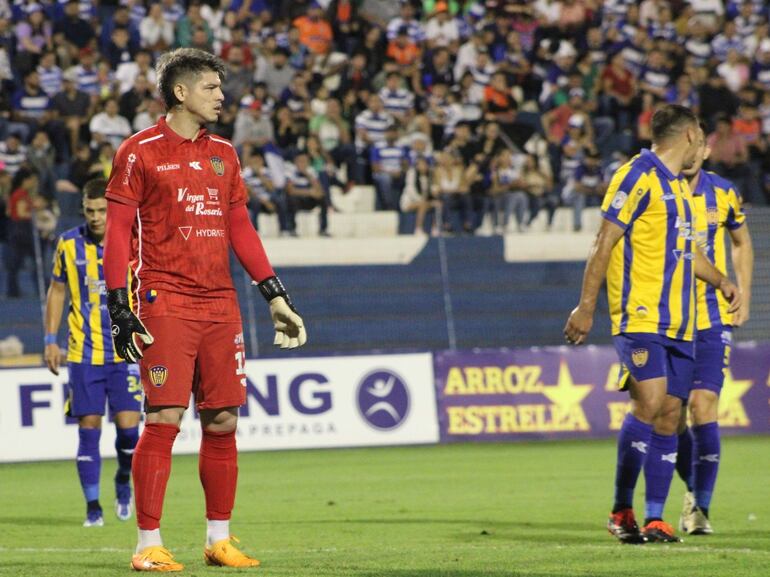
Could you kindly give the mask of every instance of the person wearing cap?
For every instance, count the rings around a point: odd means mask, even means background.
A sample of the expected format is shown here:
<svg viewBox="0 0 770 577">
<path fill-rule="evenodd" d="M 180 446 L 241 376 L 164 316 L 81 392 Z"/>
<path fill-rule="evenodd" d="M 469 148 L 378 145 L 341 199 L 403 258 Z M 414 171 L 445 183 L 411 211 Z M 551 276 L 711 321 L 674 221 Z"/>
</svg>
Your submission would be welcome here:
<svg viewBox="0 0 770 577">
<path fill-rule="evenodd" d="M 428 48 L 432 50 L 438 47 L 450 48 L 452 53 L 456 53 L 459 44 L 460 34 L 458 23 L 449 13 L 447 3 L 442 0 L 436 2 L 433 14 L 431 18 L 425 26 L 425 35 Z"/>
</svg>

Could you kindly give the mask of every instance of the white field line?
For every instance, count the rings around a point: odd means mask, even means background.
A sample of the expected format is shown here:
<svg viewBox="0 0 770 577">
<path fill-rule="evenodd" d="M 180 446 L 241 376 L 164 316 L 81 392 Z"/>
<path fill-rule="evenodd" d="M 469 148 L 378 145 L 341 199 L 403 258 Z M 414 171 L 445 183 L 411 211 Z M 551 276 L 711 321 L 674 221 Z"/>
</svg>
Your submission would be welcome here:
<svg viewBox="0 0 770 577">
<path fill-rule="evenodd" d="M 542 549 L 573 550 L 577 549 L 603 551 L 638 551 L 642 554 L 715 553 L 746 554 L 762 556 L 770 556 L 770 550 L 745 548 L 694 546 L 682 544 L 650 544 L 637 546 L 614 544 L 601 545 L 597 544 L 571 544 L 567 545 L 551 544 L 540 544 Z M 91 553 L 131 553 L 133 549 L 112 547 L 72 548 L 60 547 L 0 547 L 0 553 L 70 553 L 74 554 Z M 357 552 L 371 554 L 371 548 L 345 548 L 329 547 L 327 548 L 311 548 L 298 550 L 294 548 L 268 549 L 252 548 L 257 555 L 281 554 L 294 555 L 301 553 L 307 554 L 328 553 L 352 553 Z M 456 548 L 486 550 L 497 550 L 518 549 L 517 545 L 525 545 L 514 541 L 508 546 L 499 544 L 490 545 L 453 543 L 451 547 Z M 402 553 L 410 548 L 398 547 L 381 547 L 377 549 L 384 553 Z M 430 550 L 443 551 L 447 548 L 443 546 L 421 546 L 410 549 L 415 552 Z M 198 551 L 200 548 L 182 547 L 173 547 L 173 551 Z"/>
</svg>

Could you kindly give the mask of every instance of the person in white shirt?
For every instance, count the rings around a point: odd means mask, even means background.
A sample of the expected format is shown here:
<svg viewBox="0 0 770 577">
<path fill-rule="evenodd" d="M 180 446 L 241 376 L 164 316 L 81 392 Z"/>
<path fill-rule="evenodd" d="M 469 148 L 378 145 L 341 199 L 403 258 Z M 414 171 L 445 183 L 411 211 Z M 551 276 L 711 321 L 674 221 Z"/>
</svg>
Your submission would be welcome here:
<svg viewBox="0 0 770 577">
<path fill-rule="evenodd" d="M 456 52 L 460 37 L 459 27 L 457 21 L 449 14 L 447 3 L 443 0 L 441 0 L 435 4 L 435 10 L 434 14 L 425 27 L 425 32 L 428 48 L 432 50 L 438 47 L 447 47 L 451 48 L 453 53 Z"/>
<path fill-rule="evenodd" d="M 97 148 L 104 142 L 109 142 L 116 150 L 123 141 L 123 140 L 132 134 L 132 129 L 128 120 L 118 114 L 119 107 L 116 98 L 109 98 L 105 102 L 103 111 L 95 115 L 91 120 L 89 124 L 89 128 L 92 136 L 91 148 Z"/>
</svg>

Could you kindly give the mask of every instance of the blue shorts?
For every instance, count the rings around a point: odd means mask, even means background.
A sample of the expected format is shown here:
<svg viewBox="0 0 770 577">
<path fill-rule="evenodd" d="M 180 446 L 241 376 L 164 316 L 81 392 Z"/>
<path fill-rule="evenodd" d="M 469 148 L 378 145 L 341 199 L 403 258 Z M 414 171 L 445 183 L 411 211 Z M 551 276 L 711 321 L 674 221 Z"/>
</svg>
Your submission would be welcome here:
<svg viewBox="0 0 770 577">
<path fill-rule="evenodd" d="M 663 377 L 667 378 L 667 394 L 687 401 L 692 384 L 694 372 L 694 360 L 695 346 L 693 342 L 678 340 L 655 334 L 645 333 L 624 333 L 613 337 L 614 345 L 621 361 L 621 369 L 618 383 L 621 390 L 627 390 L 627 381 L 629 374 L 638 382 L 650 379 Z"/>
<path fill-rule="evenodd" d="M 102 365 L 94 365 L 70 362 L 68 366 L 69 381 L 68 386 L 68 399 L 66 405 L 66 412 L 68 416 L 75 417 L 90 415 L 105 415 L 105 401 L 109 401 L 110 416 L 122 411 L 139 411 L 141 406 L 142 388 L 137 365 L 129 365 L 125 363 L 114 363 Z"/>
<path fill-rule="evenodd" d="M 709 390 L 719 395 L 723 385 L 726 370 L 728 369 L 732 344 L 732 327 L 724 327 L 724 326 L 697 332 L 694 379 L 692 388 Z"/>
</svg>

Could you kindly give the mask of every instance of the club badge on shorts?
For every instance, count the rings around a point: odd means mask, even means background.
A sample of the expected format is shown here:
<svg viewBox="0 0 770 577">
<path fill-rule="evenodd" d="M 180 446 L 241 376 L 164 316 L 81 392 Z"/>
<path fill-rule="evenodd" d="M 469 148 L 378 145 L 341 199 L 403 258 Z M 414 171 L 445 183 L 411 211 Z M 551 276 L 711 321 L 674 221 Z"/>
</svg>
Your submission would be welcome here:
<svg viewBox="0 0 770 577">
<path fill-rule="evenodd" d="M 168 369 L 163 366 L 158 365 L 156 366 L 150 367 L 148 372 L 150 380 L 154 386 L 159 387 L 163 385 L 166 381 L 168 376 Z"/>
<path fill-rule="evenodd" d="M 637 349 L 632 352 L 632 361 L 634 365 L 638 368 L 644 367 L 647 363 L 649 355 L 648 349 L 640 348 L 642 349 Z"/>
<path fill-rule="evenodd" d="M 213 155 L 210 159 L 211 165 L 214 171 L 217 176 L 223 176 L 225 172 L 225 166 L 223 160 L 219 157 Z"/>
</svg>

